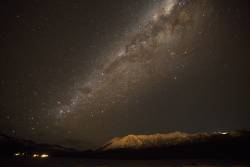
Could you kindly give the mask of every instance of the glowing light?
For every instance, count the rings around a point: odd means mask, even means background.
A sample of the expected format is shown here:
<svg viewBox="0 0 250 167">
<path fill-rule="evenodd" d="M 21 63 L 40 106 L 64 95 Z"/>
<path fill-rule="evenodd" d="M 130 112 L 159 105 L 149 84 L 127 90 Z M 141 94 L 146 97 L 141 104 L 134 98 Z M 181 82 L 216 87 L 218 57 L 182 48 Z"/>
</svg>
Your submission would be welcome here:
<svg viewBox="0 0 250 167">
<path fill-rule="evenodd" d="M 47 154 L 43 154 L 39 157 L 44 158 L 48 158 L 50 156 Z"/>
<path fill-rule="evenodd" d="M 18 152 L 18 153 L 13 154 L 16 156 L 20 156 L 22 154 Z"/>
<path fill-rule="evenodd" d="M 227 132 L 221 132 L 221 134 L 225 135 L 229 133 Z"/>
<path fill-rule="evenodd" d="M 230 133 L 228 132 L 215 132 L 215 133 L 223 135 L 226 135 Z"/>
<path fill-rule="evenodd" d="M 40 156 L 37 154 L 33 154 L 33 156 L 31 157 L 36 158 Z"/>
</svg>

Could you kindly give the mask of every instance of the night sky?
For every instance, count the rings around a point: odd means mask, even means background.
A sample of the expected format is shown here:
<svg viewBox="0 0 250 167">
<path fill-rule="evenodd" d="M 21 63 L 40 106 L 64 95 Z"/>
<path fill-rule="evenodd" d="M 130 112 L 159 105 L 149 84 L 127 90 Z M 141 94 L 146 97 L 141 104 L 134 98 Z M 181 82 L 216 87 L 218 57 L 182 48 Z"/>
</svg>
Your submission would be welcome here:
<svg viewBox="0 0 250 167">
<path fill-rule="evenodd" d="M 101 145 L 113 137 L 131 134 L 141 134 L 164 133 L 175 131 L 195 132 L 206 131 L 220 131 L 250 129 L 250 1 L 244 0 L 94 0 L 1 0 L 0 5 L 0 73 L 0 132 L 13 136 L 43 142 L 53 143 L 80 148 L 91 148 Z"/>
</svg>

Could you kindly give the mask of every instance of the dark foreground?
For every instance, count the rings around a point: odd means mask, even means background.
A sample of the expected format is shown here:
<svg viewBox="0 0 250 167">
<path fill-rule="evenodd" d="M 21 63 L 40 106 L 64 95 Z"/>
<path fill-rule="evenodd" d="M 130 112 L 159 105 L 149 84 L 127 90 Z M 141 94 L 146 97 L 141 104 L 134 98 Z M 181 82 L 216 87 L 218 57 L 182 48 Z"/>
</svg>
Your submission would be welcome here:
<svg viewBox="0 0 250 167">
<path fill-rule="evenodd" d="M 3 158 L 1 159 L 0 160 L 0 166 L 3 167 L 190 167 L 194 166 L 211 167 L 225 167 L 223 166 L 232 167 L 250 167 L 250 163 L 245 161 L 227 161 L 219 160 L 221 161 L 209 160 L 211 161 L 203 160 L 166 160 L 168 161 L 162 160 L 95 160 L 77 159 L 51 158 L 40 160 L 42 159 L 25 159 L 7 158 Z"/>
<path fill-rule="evenodd" d="M 233 131 L 229 132 L 203 133 L 190 134 L 177 132 L 165 134 L 145 135 L 130 135 L 113 139 L 103 146 L 96 150 L 90 150 L 82 151 L 63 147 L 58 145 L 42 144 L 27 140 L 19 139 L 3 135 L 0 135 L 0 158 L 1 156 L 0 167 L 9 166 L 30 166 L 35 167 L 39 166 L 64 167 L 79 167 L 83 166 L 96 167 L 110 167 L 114 166 L 129 167 L 139 167 L 184 166 L 250 166 L 246 161 L 250 161 L 250 131 Z M 108 159 L 113 159 L 112 161 Z"/>
</svg>

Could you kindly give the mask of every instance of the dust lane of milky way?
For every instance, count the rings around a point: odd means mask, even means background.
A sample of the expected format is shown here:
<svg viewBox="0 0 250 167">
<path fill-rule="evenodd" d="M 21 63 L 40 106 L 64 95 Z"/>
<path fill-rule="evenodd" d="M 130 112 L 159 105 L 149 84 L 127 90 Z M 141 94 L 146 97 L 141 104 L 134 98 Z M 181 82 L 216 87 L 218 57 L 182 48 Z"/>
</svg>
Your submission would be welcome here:
<svg viewBox="0 0 250 167">
<path fill-rule="evenodd" d="M 152 14 L 145 25 L 138 25 L 138 29 L 135 34 L 131 32 L 131 36 L 123 40 L 125 44 L 119 48 L 114 50 L 111 54 L 102 59 L 86 80 L 80 82 L 80 86 L 76 87 L 74 92 L 72 92 L 72 98 L 68 104 L 62 104 L 58 107 L 55 107 L 54 111 L 58 120 L 62 120 L 79 112 L 86 116 L 93 117 L 98 114 L 105 112 L 113 105 L 117 103 L 126 103 L 126 97 L 130 95 L 130 93 L 138 93 L 144 90 L 149 82 L 151 76 L 156 74 L 167 73 L 167 69 L 177 62 L 180 57 L 179 52 L 183 50 L 185 53 L 189 51 L 184 49 L 179 43 L 192 43 L 192 39 L 194 39 L 197 32 L 197 27 L 207 21 L 204 16 L 209 12 L 208 4 L 210 2 L 205 0 L 200 1 L 196 0 L 164 0 L 156 9 L 152 9 Z"/>
</svg>

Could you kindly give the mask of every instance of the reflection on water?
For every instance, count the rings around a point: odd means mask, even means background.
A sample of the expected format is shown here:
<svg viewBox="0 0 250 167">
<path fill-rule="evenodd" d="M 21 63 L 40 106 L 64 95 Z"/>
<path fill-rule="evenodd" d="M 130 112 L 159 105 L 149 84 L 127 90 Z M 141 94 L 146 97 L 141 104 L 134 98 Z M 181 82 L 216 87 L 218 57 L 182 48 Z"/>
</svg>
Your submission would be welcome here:
<svg viewBox="0 0 250 167">
<path fill-rule="evenodd" d="M 249 163 L 246 163 L 234 161 L 229 162 L 227 161 L 203 161 L 191 160 L 175 161 L 153 160 L 94 160 L 72 159 L 64 159 L 60 158 L 44 159 L 43 160 L 39 159 L 2 159 L 4 158 L 0 159 L 0 166 L 3 167 L 192 167 L 196 166 L 203 167 L 244 167 L 250 167 Z"/>
</svg>

